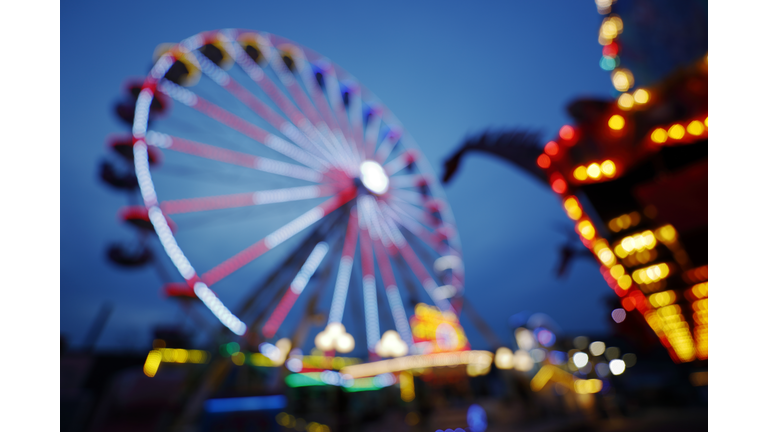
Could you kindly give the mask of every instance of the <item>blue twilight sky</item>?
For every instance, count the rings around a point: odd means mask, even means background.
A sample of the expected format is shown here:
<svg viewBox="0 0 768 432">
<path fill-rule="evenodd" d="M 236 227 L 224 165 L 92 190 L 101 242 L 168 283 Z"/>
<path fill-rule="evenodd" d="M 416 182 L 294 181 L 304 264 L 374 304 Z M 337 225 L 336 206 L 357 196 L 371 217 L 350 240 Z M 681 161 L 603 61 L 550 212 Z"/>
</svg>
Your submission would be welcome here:
<svg viewBox="0 0 768 432">
<path fill-rule="evenodd" d="M 110 189 L 98 180 L 98 164 L 107 154 L 105 137 L 128 130 L 112 114 L 126 78 L 143 76 L 151 65 L 152 52 L 160 42 L 177 42 L 200 31 L 221 28 L 248 28 L 280 35 L 324 55 L 353 75 L 389 107 L 411 134 L 437 173 L 442 173 L 442 162 L 466 136 L 490 128 L 525 127 L 542 131 L 545 138 L 553 137 L 561 125 L 568 122 L 564 106 L 579 96 L 610 97 L 609 75 L 597 66 L 601 53 L 596 34 L 601 19 L 592 0 L 543 2 L 519 1 L 498 2 L 410 1 L 364 2 L 151 2 L 63 2 L 61 8 L 61 331 L 75 347 L 83 343 L 88 327 L 105 301 L 114 304 L 113 312 L 100 339 L 98 349 L 143 349 L 150 342 L 152 326 L 178 322 L 179 308 L 159 295 L 161 281 L 152 269 L 124 270 L 108 263 L 104 253 L 109 242 L 132 240 L 133 230 L 118 223 L 117 210 L 128 203 L 124 195 Z M 508 317 L 523 310 L 548 313 L 567 333 L 605 331 L 609 319 L 603 300 L 610 292 L 592 260 L 576 260 L 565 279 L 553 276 L 559 250 L 566 237 L 559 225 L 570 224 L 554 193 L 505 162 L 472 154 L 445 190 L 454 212 L 465 254 L 467 296 L 501 338 L 509 342 Z M 468 336 L 474 347 L 488 349 L 489 345 L 465 319 Z M 224 302 L 237 303 L 240 292 L 220 292 Z"/>
</svg>

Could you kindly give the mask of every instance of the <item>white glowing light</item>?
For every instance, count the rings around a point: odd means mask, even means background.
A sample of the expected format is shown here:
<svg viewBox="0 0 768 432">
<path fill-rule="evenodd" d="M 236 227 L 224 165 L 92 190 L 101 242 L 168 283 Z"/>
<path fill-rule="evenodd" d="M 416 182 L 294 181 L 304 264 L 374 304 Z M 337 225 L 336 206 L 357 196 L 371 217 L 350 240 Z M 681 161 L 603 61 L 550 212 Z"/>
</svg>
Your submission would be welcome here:
<svg viewBox="0 0 768 432">
<path fill-rule="evenodd" d="M 305 187 L 300 187 L 272 190 L 255 192 L 253 195 L 253 200 L 254 204 L 263 204 L 276 203 L 315 198 L 320 196 L 320 188 L 317 186 L 303 186 Z"/>
<path fill-rule="evenodd" d="M 364 305 L 367 345 L 370 351 L 374 351 L 377 343 L 380 338 L 378 312 L 375 279 L 372 275 L 366 275 L 363 279 Z"/>
<path fill-rule="evenodd" d="M 386 292 L 397 330 L 401 337 L 408 345 L 412 345 L 412 336 L 400 294 L 396 285 L 391 285 L 386 288 Z"/>
<path fill-rule="evenodd" d="M 625 371 L 626 365 L 624 361 L 619 359 L 614 359 L 609 362 L 609 367 L 611 372 L 615 375 L 619 375 L 623 373 Z"/>
<path fill-rule="evenodd" d="M 605 351 L 605 343 L 600 341 L 594 341 L 596 342 L 592 342 L 589 346 L 589 349 L 593 356 L 597 356 L 602 355 Z"/>
<path fill-rule="evenodd" d="M 316 207 L 276 231 L 265 238 L 265 244 L 267 248 L 272 249 L 320 219 L 324 216 L 324 210 L 318 207 Z"/>
<path fill-rule="evenodd" d="M 347 353 L 353 350 L 355 345 L 354 338 L 350 334 L 346 332 L 345 328 L 341 323 L 336 322 L 332 323 L 329 323 L 325 329 L 316 335 L 314 342 L 316 347 L 322 351 L 328 351 L 335 350 L 341 353 Z"/>
<path fill-rule="evenodd" d="M 246 325 L 227 309 L 214 293 L 209 289 L 207 285 L 201 282 L 197 282 L 194 286 L 194 292 L 222 323 L 234 333 L 238 335 L 243 335 L 246 330 Z"/>
<path fill-rule="evenodd" d="M 500 347 L 497 351 L 494 360 L 497 368 L 502 369 L 512 369 L 514 366 L 514 355 L 512 351 L 508 348 L 504 347 Z"/>
<path fill-rule="evenodd" d="M 398 332 L 392 330 L 388 330 L 383 335 L 375 347 L 375 352 L 382 357 L 400 357 L 406 355 L 408 352 L 408 346 L 401 338 Z"/>
<path fill-rule="evenodd" d="M 198 50 L 193 51 L 195 58 L 200 66 L 202 71 L 216 83 L 223 87 L 229 84 L 230 80 L 230 76 L 218 66 L 211 61 L 200 52 Z"/>
<path fill-rule="evenodd" d="M 147 124 L 149 115 L 150 105 L 153 98 L 152 90 L 144 88 L 140 93 L 137 99 L 133 126 L 133 134 L 135 138 L 144 138 L 147 128 Z"/>
<path fill-rule="evenodd" d="M 514 353 L 514 368 L 523 372 L 528 371 L 532 369 L 534 365 L 534 361 L 530 354 L 526 351 L 523 350 L 519 350 Z"/>
<path fill-rule="evenodd" d="M 366 160 L 360 166 L 361 180 L 364 186 L 370 191 L 376 194 L 383 194 L 388 190 L 389 184 L 389 178 L 380 164 L 374 161 Z"/>
<path fill-rule="evenodd" d="M 342 257 L 338 271 L 331 308 L 329 314 L 329 323 L 337 322 L 341 322 L 351 275 L 353 264 L 353 257 L 344 256 Z"/>
<path fill-rule="evenodd" d="M 303 363 L 301 359 L 297 358 L 290 358 L 286 363 L 286 367 L 291 371 L 296 373 L 300 372 L 303 368 Z"/>
<path fill-rule="evenodd" d="M 153 226 L 166 252 L 183 277 L 188 280 L 195 276 L 195 271 L 179 247 L 161 210 L 158 207 L 154 206 L 148 210 L 148 215 Z"/>
<path fill-rule="evenodd" d="M 576 367 L 581 368 L 587 365 L 589 356 L 585 353 L 581 352 L 578 352 L 573 355 L 573 361 Z"/>
<path fill-rule="evenodd" d="M 327 243 L 323 242 L 319 242 L 315 247 L 295 278 L 292 282 L 290 286 L 291 291 L 298 295 L 303 291 L 312 275 L 314 274 L 317 268 L 328 251 L 329 247 Z"/>
<path fill-rule="evenodd" d="M 137 141 L 133 148 L 135 170 L 141 194 L 145 204 L 145 206 L 153 206 L 157 204 L 157 198 L 151 178 L 149 168 L 147 148 L 144 141 Z"/>
<path fill-rule="evenodd" d="M 454 270 L 463 270 L 463 264 L 461 258 L 457 256 L 453 255 L 447 255 L 439 258 L 434 262 L 434 266 L 435 272 L 441 272 L 445 271 L 449 269 Z"/>
<path fill-rule="evenodd" d="M 254 164 L 254 168 L 265 172 L 297 178 L 319 183 L 323 178 L 322 174 L 311 169 L 300 166 L 265 158 L 257 158 Z"/>
<path fill-rule="evenodd" d="M 482 367 L 488 367 L 493 361 L 493 353 L 486 351 L 480 351 L 474 350 L 470 351 L 439 353 L 407 356 L 375 362 L 358 364 L 344 367 L 340 370 L 341 375 L 348 374 L 353 378 L 369 377 L 386 373 L 392 373 L 407 370 L 422 368 L 438 367 L 473 364 Z"/>
<path fill-rule="evenodd" d="M 197 104 L 198 100 L 197 96 L 193 92 L 182 87 L 168 80 L 163 80 L 158 84 L 158 89 L 163 93 L 169 96 L 173 99 L 188 106 L 193 107 Z"/>
</svg>

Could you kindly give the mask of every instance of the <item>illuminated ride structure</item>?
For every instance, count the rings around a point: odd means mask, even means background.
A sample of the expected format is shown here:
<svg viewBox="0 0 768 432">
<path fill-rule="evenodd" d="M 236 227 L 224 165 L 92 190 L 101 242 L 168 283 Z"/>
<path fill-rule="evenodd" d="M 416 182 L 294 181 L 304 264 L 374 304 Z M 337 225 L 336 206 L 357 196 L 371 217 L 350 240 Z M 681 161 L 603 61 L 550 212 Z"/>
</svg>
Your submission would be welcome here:
<svg viewBox="0 0 768 432">
<path fill-rule="evenodd" d="M 494 358 L 491 352 L 471 350 L 458 318 L 465 303 L 461 247 L 450 208 L 441 187 L 410 136 L 386 107 L 348 73 L 318 54 L 276 35 L 242 30 L 204 31 L 177 44 L 160 45 L 146 80 L 128 87 L 133 99 L 117 107 L 118 115 L 132 124 L 132 136 L 114 138 L 109 147 L 133 165 L 134 173 L 122 173 L 111 164 L 102 164 L 102 178 L 117 189 L 139 190 L 143 203 L 120 210 L 122 220 L 144 230 L 138 247 L 111 246 L 108 253 L 113 262 L 134 267 L 153 262 L 162 270 L 159 257 L 151 252 L 153 232 L 184 281 L 176 283 L 165 271 L 163 292 L 191 312 L 199 299 L 222 325 L 212 339 L 219 352 L 191 350 L 156 340 L 143 369 L 148 378 L 175 363 L 190 364 L 176 427 L 193 424 L 212 404 L 224 411 L 238 400 L 210 402 L 210 397 L 232 388 L 226 377 L 237 374 L 235 366 L 252 366 L 256 372 L 258 393 L 286 391 L 259 369 L 285 366 L 291 373 L 284 380 L 288 388 L 335 386 L 349 392 L 375 390 L 398 383 L 405 403 L 414 399 L 413 369 L 458 372 L 465 377 L 487 374 Z M 300 351 L 312 325 L 325 326 L 315 337 L 312 356 Z M 233 396 L 252 395 L 255 387 L 244 389 L 238 384 Z M 364 351 L 363 359 L 334 356 Z M 278 423 L 292 421 L 287 414 L 277 418 Z"/>
<path fill-rule="evenodd" d="M 225 326 L 238 336 L 258 329 L 267 340 L 273 337 L 315 273 L 334 265 L 335 283 L 325 336 L 340 329 L 354 265 L 361 264 L 367 350 L 373 354 L 381 337 L 376 273 L 381 277 L 397 335 L 410 349 L 414 342 L 395 273 L 413 272 L 431 302 L 444 311 L 458 311 L 463 285 L 460 245 L 449 207 L 427 164 L 401 126 L 382 104 L 347 73 L 323 57 L 277 36 L 240 30 L 203 32 L 163 50 L 142 86 L 137 99 L 132 138 L 135 169 L 144 204 L 123 213 L 151 223 L 168 255 L 186 282 L 166 285 L 166 295 L 199 298 Z M 239 270 L 255 270 L 252 261 L 280 247 L 296 249 L 282 253 L 297 271 L 290 285 L 285 286 L 267 316 L 261 316 L 267 302 L 255 295 L 245 300 L 236 314 L 213 293 L 214 286 L 243 290 L 226 284 L 228 277 Z M 220 221 L 210 234 L 183 229 L 196 213 L 215 212 Z M 355 341 L 345 337 L 321 337 L 316 340 L 328 350 L 351 351 Z M 148 127 L 154 98 L 177 105 L 164 118 Z M 150 164 L 162 151 L 164 164 L 189 175 L 180 182 L 159 170 L 150 172 Z M 235 211 L 258 208 L 244 218 Z M 293 238 L 309 231 L 303 244 Z M 246 322 L 254 314 L 266 319 Z M 254 238 L 262 230 L 266 236 Z"/>
<path fill-rule="evenodd" d="M 611 80 L 618 94 L 615 100 L 580 99 L 570 104 L 567 111 L 575 122 L 561 128 L 556 138 L 542 145 L 537 135 L 522 131 L 486 134 L 468 140 L 445 164 L 444 182 L 453 176 L 463 155 L 470 151 L 487 152 L 506 159 L 548 185 L 562 200 L 563 206 L 582 242 L 593 254 L 608 285 L 620 298 L 624 311 L 636 311 L 656 334 L 675 362 L 702 362 L 708 359 L 708 206 L 708 59 L 706 53 L 706 13 L 706 2 L 688 1 L 685 8 L 656 7 L 652 21 L 638 12 L 646 2 L 597 0 L 598 11 L 605 16 L 600 28 L 598 40 L 602 47 L 601 68 L 611 71 Z M 652 46 L 656 36 L 645 38 L 653 24 L 672 18 L 686 24 L 691 39 L 674 42 L 689 50 L 665 49 L 666 45 Z M 618 66 L 625 50 L 645 77 L 664 74 L 664 78 L 647 88 L 637 88 L 631 68 Z M 697 60 L 680 68 L 680 51 L 688 58 L 698 54 Z M 624 5 L 628 12 L 625 23 L 618 14 L 617 5 Z M 671 57 L 678 62 L 678 68 L 666 73 L 672 66 Z M 618 40 L 621 33 L 630 33 L 631 39 Z"/>
</svg>

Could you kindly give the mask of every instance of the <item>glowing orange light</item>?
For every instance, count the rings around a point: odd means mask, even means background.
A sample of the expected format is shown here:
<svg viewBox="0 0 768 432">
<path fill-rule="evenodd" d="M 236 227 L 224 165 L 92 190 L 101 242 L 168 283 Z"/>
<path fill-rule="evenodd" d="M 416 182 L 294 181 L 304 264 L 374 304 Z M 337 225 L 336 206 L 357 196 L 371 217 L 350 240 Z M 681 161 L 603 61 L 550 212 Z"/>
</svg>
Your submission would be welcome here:
<svg viewBox="0 0 768 432">
<path fill-rule="evenodd" d="M 538 166 L 544 169 L 549 168 L 551 163 L 550 158 L 545 154 L 543 154 L 538 157 L 537 162 Z"/>
<path fill-rule="evenodd" d="M 608 125 L 611 129 L 616 130 L 622 130 L 625 125 L 625 119 L 620 115 L 616 114 L 611 117 L 608 122 Z"/>
<path fill-rule="evenodd" d="M 607 160 L 602 163 L 600 167 L 602 172 L 604 174 L 609 177 L 613 177 L 616 171 L 616 167 L 614 163 L 610 160 Z"/>
<path fill-rule="evenodd" d="M 704 130 L 704 126 L 703 123 L 697 120 L 694 120 L 688 125 L 687 130 L 691 135 L 697 136 L 702 134 Z"/>
<path fill-rule="evenodd" d="M 568 216 L 573 220 L 577 220 L 581 218 L 582 214 L 582 210 L 578 201 L 575 197 L 568 197 L 564 202 L 564 207 L 566 211 Z"/>
<path fill-rule="evenodd" d="M 587 175 L 592 178 L 594 179 L 598 179 L 602 174 L 600 168 L 600 166 L 596 163 L 591 163 L 587 168 Z"/>
<path fill-rule="evenodd" d="M 579 166 L 574 170 L 573 175 L 576 180 L 582 181 L 586 180 L 588 176 L 587 173 L 587 168 L 583 166 Z"/>
<path fill-rule="evenodd" d="M 552 187 L 553 191 L 559 194 L 566 192 L 567 186 L 563 179 L 557 179 L 552 182 Z"/>
<path fill-rule="evenodd" d="M 622 276 L 617 280 L 618 285 L 624 290 L 626 290 L 630 288 L 632 284 L 632 278 L 628 275 L 626 274 Z"/>
<path fill-rule="evenodd" d="M 595 232 L 594 226 L 588 221 L 583 221 L 578 224 L 578 229 L 581 234 L 585 239 L 590 240 L 594 238 Z"/>
<path fill-rule="evenodd" d="M 568 125 L 565 125 L 560 129 L 559 133 L 560 137 L 564 140 L 568 141 L 574 138 L 575 133 L 574 128 Z"/>
<path fill-rule="evenodd" d="M 668 131 L 668 136 L 673 139 L 679 140 L 680 139 L 685 135 L 685 129 L 682 125 L 678 124 L 674 124 Z"/>
<path fill-rule="evenodd" d="M 642 89 L 637 89 L 634 94 L 634 99 L 635 103 L 640 104 L 644 104 L 648 102 L 649 100 L 649 94 L 646 90 Z"/>
<path fill-rule="evenodd" d="M 559 150 L 559 147 L 557 143 L 553 141 L 550 141 L 545 145 L 544 150 L 548 155 L 553 156 L 557 154 Z"/>
<path fill-rule="evenodd" d="M 634 99 L 631 95 L 627 93 L 623 93 L 617 100 L 617 104 L 621 109 L 626 111 L 631 109 L 633 107 L 634 103 Z"/>
<path fill-rule="evenodd" d="M 613 72 L 611 77 L 613 85 L 617 90 L 621 92 L 625 92 L 631 88 L 634 84 L 634 78 L 632 74 L 629 70 L 616 68 Z"/>
<path fill-rule="evenodd" d="M 704 126 L 707 127 L 708 127 L 708 117 L 706 117 L 704 121 Z"/>
<path fill-rule="evenodd" d="M 666 142 L 667 138 L 667 132 L 662 128 L 658 128 L 652 133 L 651 138 L 651 140 L 656 143 L 660 144 Z"/>
</svg>

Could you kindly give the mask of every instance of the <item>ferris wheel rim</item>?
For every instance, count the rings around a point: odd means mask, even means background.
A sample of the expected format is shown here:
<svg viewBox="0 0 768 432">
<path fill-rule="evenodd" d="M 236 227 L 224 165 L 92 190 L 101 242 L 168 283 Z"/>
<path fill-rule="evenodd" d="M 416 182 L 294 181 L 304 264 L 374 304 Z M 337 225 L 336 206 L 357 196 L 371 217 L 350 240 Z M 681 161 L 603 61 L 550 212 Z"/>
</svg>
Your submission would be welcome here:
<svg viewBox="0 0 768 432">
<path fill-rule="evenodd" d="M 141 194 L 151 222 L 168 256 L 195 293 L 225 326 L 241 337 L 247 329 L 244 323 L 227 309 L 209 288 L 221 278 L 199 276 L 179 246 L 166 218 L 173 212 L 168 204 L 163 206 L 156 194 L 149 166 L 147 149 L 151 140 L 164 140 L 168 137 L 156 136 L 148 127 L 150 104 L 158 91 L 163 92 L 162 86 L 168 86 L 183 101 L 192 102 L 192 98 L 198 98 L 192 93 L 165 84 L 163 78 L 177 59 L 167 52 L 157 59 L 144 82 L 137 101 L 132 133 L 134 144 L 134 164 Z M 289 43 L 306 53 L 310 53 L 322 62 L 327 62 L 339 75 L 353 81 L 361 95 L 366 94 L 368 102 L 374 101 L 382 116 L 398 135 L 399 142 L 405 149 L 402 154 L 408 151 L 417 151 L 418 146 L 399 121 L 376 96 L 345 70 L 326 58 L 305 47 L 287 39 L 267 33 L 241 29 L 226 29 L 201 32 L 171 47 L 192 53 L 201 48 L 209 37 L 223 37 L 234 43 L 240 35 L 254 33 L 272 40 Z M 453 227 L 453 231 L 445 235 L 451 250 L 461 258 L 461 249 L 453 215 L 443 190 L 425 158 L 421 157 L 411 161 L 421 173 L 421 181 L 427 184 L 433 197 L 443 201 L 436 208 L 446 227 Z M 378 212 L 392 214 L 401 213 L 399 223 L 405 228 L 407 211 L 400 208 L 410 205 L 407 197 L 398 197 L 398 202 Z M 340 199 L 331 198 L 318 220 L 354 198 L 346 189 L 336 194 L 344 196 Z M 386 158 L 379 161 L 373 160 L 382 170 L 386 169 Z M 356 168 L 342 163 L 339 168 L 347 170 Z M 310 220 L 319 217 L 316 211 L 305 219 Z M 366 185 L 373 196 L 377 191 Z M 323 187 L 325 183 L 317 183 L 317 187 Z M 294 156 L 302 154 L 294 151 Z M 382 190 L 382 195 L 389 190 Z M 388 181 L 395 177 L 389 176 Z M 318 208 L 316 207 L 304 216 Z"/>
</svg>

